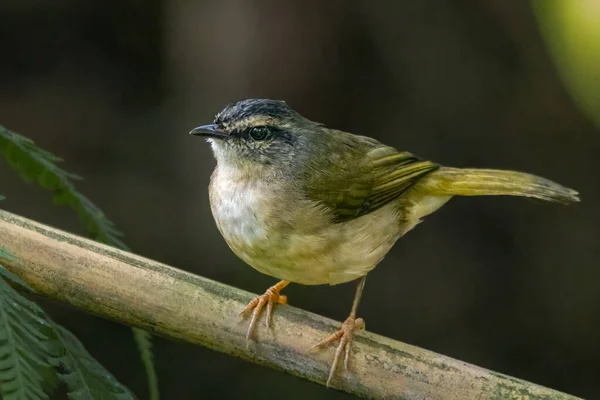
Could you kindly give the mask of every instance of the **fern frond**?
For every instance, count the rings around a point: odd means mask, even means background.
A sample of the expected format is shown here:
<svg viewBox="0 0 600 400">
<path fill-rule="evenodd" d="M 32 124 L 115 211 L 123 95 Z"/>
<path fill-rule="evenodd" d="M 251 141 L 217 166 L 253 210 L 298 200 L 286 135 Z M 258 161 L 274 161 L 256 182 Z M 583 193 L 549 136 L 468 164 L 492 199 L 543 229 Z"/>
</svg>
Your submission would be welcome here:
<svg viewBox="0 0 600 400">
<path fill-rule="evenodd" d="M 114 378 L 106 369 L 87 352 L 79 340 L 65 328 L 57 324 L 36 304 L 28 300 L 12 288 L 4 279 L 0 279 L 0 392 L 4 400 L 39 400 L 48 399 L 47 393 L 52 393 L 57 385 L 59 377 L 67 386 L 70 400 L 104 399 L 129 400 L 135 398 L 131 392 Z M 15 275 L 0 265 L 0 273 L 15 283 L 22 284 L 33 292 L 32 288 Z M 0 257 L 18 262 L 15 257 L 4 249 L 0 249 Z"/>
<path fill-rule="evenodd" d="M 144 365 L 148 381 L 150 400 L 159 400 L 158 379 L 154 365 L 152 347 L 152 336 L 147 332 L 137 328 L 133 328 L 134 339 L 136 343 L 141 356 L 143 365 Z"/>
<path fill-rule="evenodd" d="M 124 386 L 120 383 L 100 364 L 90 355 L 78 339 L 70 332 L 61 326 L 54 324 L 57 338 L 60 343 L 62 348 L 57 357 L 53 359 L 52 363 L 56 367 L 64 368 L 66 372 L 61 375 L 61 380 L 66 383 L 69 390 L 68 395 L 69 399 L 73 400 L 102 399 L 128 400 L 135 399 L 134 395 Z"/>
<path fill-rule="evenodd" d="M 48 361 L 51 354 L 51 342 L 53 335 L 53 330 L 46 319 L 45 314 L 36 304 L 28 300 L 13 289 L 4 279 L 0 279 L 0 391 L 4 400 L 15 400 L 28 399 L 35 400 L 48 399 L 47 393 L 56 386 L 56 375 Z M 10 279 L 16 277 L 0 265 L 0 271 Z"/>
<path fill-rule="evenodd" d="M 98 241 L 125 250 L 129 250 L 121 238 L 122 234 L 94 203 L 76 189 L 72 181 L 81 179 L 81 178 L 60 168 L 56 164 L 63 160 L 59 157 L 36 146 L 32 140 L 0 126 L 0 150 L 10 166 L 17 170 L 25 181 L 37 181 L 42 186 L 54 191 L 54 204 L 63 204 L 68 206 L 76 212 L 79 218 L 85 225 L 92 238 Z M 150 344 L 151 337 L 149 333 L 141 334 L 141 330 L 133 328 L 134 339 L 140 352 L 141 358 L 148 377 L 149 391 L 153 400 L 158 400 L 158 384 Z"/>
<path fill-rule="evenodd" d="M 67 205 L 75 211 L 80 219 L 86 226 L 91 235 L 96 240 L 123 249 L 127 249 L 124 243 L 119 238 L 123 234 L 116 229 L 113 223 L 106 218 L 101 210 L 86 197 L 76 189 L 72 181 L 82 179 L 78 176 L 70 173 L 55 165 L 63 160 L 51 153 L 37 147 L 32 140 L 0 126 L 0 149 L 9 165 L 18 171 L 23 179 L 28 182 L 36 181 L 43 187 L 54 191 L 54 203 Z"/>
</svg>

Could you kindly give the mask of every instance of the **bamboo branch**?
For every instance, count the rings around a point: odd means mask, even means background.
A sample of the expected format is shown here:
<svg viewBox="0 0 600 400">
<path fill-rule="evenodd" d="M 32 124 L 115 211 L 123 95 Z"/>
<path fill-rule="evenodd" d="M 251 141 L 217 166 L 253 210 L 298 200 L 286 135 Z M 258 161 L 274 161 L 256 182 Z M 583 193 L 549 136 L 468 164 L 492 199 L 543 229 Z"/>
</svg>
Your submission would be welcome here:
<svg viewBox="0 0 600 400">
<path fill-rule="evenodd" d="M 106 246 L 0 210 L 0 246 L 14 254 L 22 263 L 2 259 L 2 264 L 44 295 L 106 318 L 153 332 L 162 336 L 198 344 L 319 383 L 324 385 L 333 354 L 332 348 L 315 353 L 306 353 L 312 345 L 339 328 L 340 323 L 287 305 L 276 305 L 271 331 L 267 330 L 262 323 L 257 326 L 256 340 L 247 347 L 245 340 L 247 321 L 240 318 L 239 312 L 254 295 L 247 292 L 194 275 L 136 255 Z M 472 365 L 368 332 L 357 333 L 350 369 L 334 378 L 331 386 L 364 397 L 379 399 L 571 399 L 575 397 Z"/>
</svg>

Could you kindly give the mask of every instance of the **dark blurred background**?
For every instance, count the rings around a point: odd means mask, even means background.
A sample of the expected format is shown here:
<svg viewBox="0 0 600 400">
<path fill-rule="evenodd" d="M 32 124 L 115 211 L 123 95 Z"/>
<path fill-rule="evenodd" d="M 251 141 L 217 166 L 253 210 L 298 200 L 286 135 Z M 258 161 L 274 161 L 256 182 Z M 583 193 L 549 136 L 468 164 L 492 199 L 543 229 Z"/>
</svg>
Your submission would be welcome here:
<svg viewBox="0 0 600 400">
<path fill-rule="evenodd" d="M 391 145 L 448 165 L 517 169 L 542 175 L 579 190 L 583 203 L 568 207 L 512 198 L 456 198 L 397 243 L 384 262 L 369 275 L 359 314 L 366 319 L 368 330 L 477 365 L 591 399 L 600 395 L 600 245 L 599 131 L 590 113 L 579 106 L 553 51 L 539 24 L 540 16 L 527 1 L 307 1 L 63 0 L 57 1 L 3 0 L 0 4 L 0 124 L 29 137 L 66 160 L 64 168 L 86 177 L 79 187 L 125 232 L 127 244 L 137 253 L 227 284 L 260 293 L 276 281 L 251 269 L 234 256 L 216 230 L 208 205 L 207 186 L 214 163 L 209 145 L 186 134 L 194 126 L 207 122 L 228 102 L 250 97 L 282 98 L 305 116 L 333 127 L 375 137 Z M 350 396 L 199 347 L 156 338 L 154 349 L 163 399 L 242 397 L 340 399 Z M 147 398 L 145 375 L 128 328 L 45 300 L 41 304 L 84 342 L 91 353 L 142 398 Z M 2 208 L 75 233 L 85 233 L 70 209 L 53 207 L 48 192 L 22 183 L 13 171 L 0 164 L 0 189 L 7 197 Z M 290 304 L 343 321 L 350 309 L 354 284 L 331 287 L 289 286 Z"/>
</svg>

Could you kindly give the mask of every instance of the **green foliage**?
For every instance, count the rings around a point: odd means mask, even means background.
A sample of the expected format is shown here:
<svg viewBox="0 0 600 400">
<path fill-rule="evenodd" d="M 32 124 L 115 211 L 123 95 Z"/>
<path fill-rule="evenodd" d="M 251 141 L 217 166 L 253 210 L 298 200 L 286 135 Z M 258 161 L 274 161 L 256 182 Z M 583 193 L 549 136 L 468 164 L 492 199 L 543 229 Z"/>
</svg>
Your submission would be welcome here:
<svg viewBox="0 0 600 400">
<path fill-rule="evenodd" d="M 56 336 L 60 345 L 57 357 L 52 359 L 53 366 L 64 368 L 65 372 L 60 375 L 62 381 L 66 383 L 69 390 L 68 396 L 71 400 L 96 399 L 106 399 L 125 400 L 134 399 L 133 395 L 127 388 L 122 385 L 97 362 L 86 350 L 79 340 L 70 332 L 61 326 L 54 324 Z"/>
<path fill-rule="evenodd" d="M 600 95 L 598 91 L 600 84 L 600 24 L 597 20 L 600 16 L 600 8 L 597 1 L 532 0 L 532 8 L 540 29 L 541 34 L 546 43 L 550 56 L 553 60 L 565 87 L 580 110 L 600 128 Z"/>
<path fill-rule="evenodd" d="M 36 304 L 15 291 L 8 282 L 23 285 L 33 292 L 32 288 L 0 265 L 0 273 L 9 280 L 0 279 L 0 392 L 4 400 L 30 400 L 49 399 L 48 395 L 53 392 L 59 380 L 66 384 L 69 398 L 73 400 L 102 399 L 130 400 L 135 398 L 130 391 L 122 385 L 100 364 L 89 354 L 74 335 L 56 323 Z M 0 248 L 0 257 L 14 261 L 14 256 Z"/>
<path fill-rule="evenodd" d="M 22 288 L 30 292 L 34 292 L 33 288 L 30 286 L 16 275 L 11 272 L 7 270 L 0 264 L 0 275 L 16 284 Z M 19 262 L 13 255 L 9 253 L 4 249 L 0 248 L 0 257 L 14 262 Z"/>
<path fill-rule="evenodd" d="M 134 338 L 141 356 L 148 380 L 148 385 L 150 389 L 150 400 L 159 400 L 158 382 L 158 378 L 154 367 L 151 336 L 147 331 L 135 328 L 133 330 Z"/>
<path fill-rule="evenodd" d="M 81 178 L 62 169 L 55 164 L 62 161 L 62 159 L 46 151 L 35 146 L 34 142 L 25 137 L 0 126 L 0 149 L 9 165 L 18 171 L 23 179 L 27 182 L 37 181 L 43 187 L 54 191 L 54 203 L 66 205 L 73 209 L 84 224 L 92 237 L 98 241 L 122 249 L 127 249 L 126 245 L 119 239 L 122 235 L 115 227 L 113 223 L 106 218 L 101 210 L 86 197 L 76 189 L 72 181 L 81 179 Z"/>
<path fill-rule="evenodd" d="M 36 181 L 42 186 L 53 191 L 55 204 L 67 205 L 76 212 L 79 218 L 85 225 L 92 238 L 98 241 L 128 251 L 127 245 L 119 238 L 123 235 L 116 228 L 112 222 L 106 218 L 101 210 L 85 196 L 77 190 L 73 182 L 82 178 L 64 170 L 56 165 L 63 160 L 62 159 L 36 146 L 33 141 L 25 137 L 0 126 L 0 150 L 10 166 L 17 170 L 26 182 Z M 150 396 L 152 400 L 159 400 L 158 383 L 152 356 L 151 335 L 143 330 L 133 328 L 134 339 L 140 352 L 141 356 L 148 378 Z M 10 274 L 9 270 L 4 272 Z"/>
<path fill-rule="evenodd" d="M 45 382 L 50 382 L 47 378 L 51 375 L 51 367 L 48 361 L 51 355 L 48 345 L 51 339 L 51 329 L 44 317 L 44 312 L 34 303 L 28 300 L 13 289 L 4 279 L 0 279 L 0 390 L 3 399 L 48 399 Z M 0 265 L 0 270 L 6 278 L 10 272 Z M 20 279 L 14 282 L 21 283 Z"/>
</svg>

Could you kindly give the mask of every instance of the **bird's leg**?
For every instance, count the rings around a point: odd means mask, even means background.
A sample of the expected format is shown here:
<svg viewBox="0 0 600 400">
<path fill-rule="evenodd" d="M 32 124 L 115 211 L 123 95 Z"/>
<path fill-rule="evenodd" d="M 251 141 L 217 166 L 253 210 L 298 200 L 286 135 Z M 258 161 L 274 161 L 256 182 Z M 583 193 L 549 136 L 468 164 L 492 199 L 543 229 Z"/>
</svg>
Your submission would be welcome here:
<svg viewBox="0 0 600 400">
<path fill-rule="evenodd" d="M 351 353 L 354 331 L 366 328 L 363 318 L 356 318 L 357 309 L 364 287 L 366 279 L 366 275 L 360 278 L 358 283 L 351 311 L 349 316 L 344 322 L 340 330 L 332 334 L 311 348 L 311 350 L 321 347 L 325 345 L 339 340 L 339 343 L 336 349 L 332 365 L 329 374 L 327 382 L 328 387 L 336 370 L 343 353 L 344 361 L 344 368 L 348 370 L 348 361 Z"/>
<path fill-rule="evenodd" d="M 246 339 L 247 343 L 250 339 L 257 321 L 264 306 L 267 305 L 266 326 L 269 329 L 273 306 L 275 303 L 282 304 L 287 303 L 287 296 L 283 295 L 280 295 L 280 291 L 287 286 L 291 282 L 282 280 L 265 291 L 263 295 L 259 296 L 250 302 L 240 314 L 243 315 L 253 310 L 253 312 L 247 332 Z"/>
</svg>

